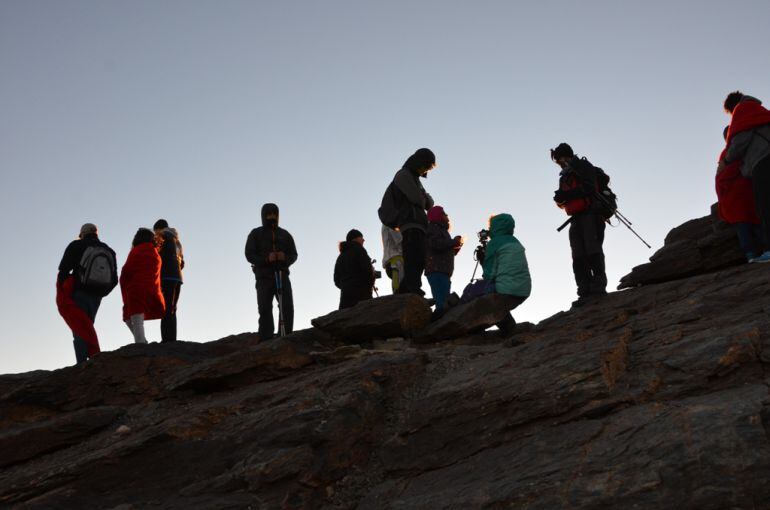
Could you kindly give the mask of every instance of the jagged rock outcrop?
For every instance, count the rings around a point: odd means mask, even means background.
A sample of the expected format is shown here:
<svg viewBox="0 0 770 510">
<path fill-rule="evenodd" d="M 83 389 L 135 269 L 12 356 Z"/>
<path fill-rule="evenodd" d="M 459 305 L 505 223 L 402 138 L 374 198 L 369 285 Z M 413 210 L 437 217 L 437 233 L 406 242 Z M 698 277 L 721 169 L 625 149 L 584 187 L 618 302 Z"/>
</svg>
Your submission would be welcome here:
<svg viewBox="0 0 770 510">
<path fill-rule="evenodd" d="M 315 328 L 260 344 L 254 334 L 245 334 L 208 343 L 130 345 L 76 367 L 0 377 L 0 506 L 22 508 L 92 508 L 417 509 L 535 508 L 752 509 L 770 508 L 770 265 L 742 265 L 611 294 L 603 301 L 557 315 L 519 331 L 514 342 L 492 331 L 423 346 L 403 339 L 373 342 L 370 337 L 356 345 Z M 376 307 L 368 310 L 371 321 L 378 321 Z"/>
<path fill-rule="evenodd" d="M 689 221 L 671 230 L 664 240 L 664 246 L 653 254 L 649 262 L 633 268 L 632 272 L 621 279 L 618 289 L 629 288 L 646 284 L 657 283 L 701 274 L 747 262 L 740 249 L 734 228 L 720 219 L 715 204 L 711 209 L 710 215 Z"/>
</svg>

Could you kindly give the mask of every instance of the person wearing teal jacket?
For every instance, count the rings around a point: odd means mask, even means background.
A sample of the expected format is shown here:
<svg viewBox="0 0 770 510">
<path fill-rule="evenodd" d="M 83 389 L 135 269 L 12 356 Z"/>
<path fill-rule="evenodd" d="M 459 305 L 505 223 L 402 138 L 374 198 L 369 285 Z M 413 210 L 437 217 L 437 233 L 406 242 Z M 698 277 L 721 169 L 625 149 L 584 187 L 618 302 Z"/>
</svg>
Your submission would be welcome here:
<svg viewBox="0 0 770 510">
<path fill-rule="evenodd" d="M 504 213 L 491 217 L 490 222 L 490 241 L 487 246 L 483 264 L 483 279 L 494 283 L 496 293 L 509 296 L 511 311 L 527 299 L 531 292 L 531 279 L 524 248 L 517 238 L 513 236 L 515 221 L 510 214 Z M 512 333 L 516 324 L 511 314 L 497 326 L 505 333 Z"/>
</svg>

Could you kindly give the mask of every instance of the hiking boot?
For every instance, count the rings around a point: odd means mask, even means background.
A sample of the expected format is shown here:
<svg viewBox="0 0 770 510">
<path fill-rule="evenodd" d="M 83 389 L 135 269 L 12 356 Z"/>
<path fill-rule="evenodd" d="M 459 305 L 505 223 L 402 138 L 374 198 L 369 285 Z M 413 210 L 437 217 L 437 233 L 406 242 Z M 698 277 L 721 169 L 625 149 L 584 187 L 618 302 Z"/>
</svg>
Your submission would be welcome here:
<svg viewBox="0 0 770 510">
<path fill-rule="evenodd" d="M 460 303 L 460 298 L 457 293 L 453 292 L 447 297 L 445 305 L 447 309 L 456 306 Z"/>
<path fill-rule="evenodd" d="M 589 299 L 589 295 L 583 295 L 585 296 L 581 296 L 576 300 L 572 302 L 572 307 L 574 308 L 581 307 L 588 303 Z"/>
<path fill-rule="evenodd" d="M 770 251 L 765 251 L 763 254 L 757 257 L 752 259 L 750 262 L 755 263 L 763 263 L 770 262 Z"/>
<path fill-rule="evenodd" d="M 445 314 L 446 313 L 444 309 L 437 309 L 432 312 L 431 318 L 431 322 L 434 322 L 440 320 Z"/>
</svg>

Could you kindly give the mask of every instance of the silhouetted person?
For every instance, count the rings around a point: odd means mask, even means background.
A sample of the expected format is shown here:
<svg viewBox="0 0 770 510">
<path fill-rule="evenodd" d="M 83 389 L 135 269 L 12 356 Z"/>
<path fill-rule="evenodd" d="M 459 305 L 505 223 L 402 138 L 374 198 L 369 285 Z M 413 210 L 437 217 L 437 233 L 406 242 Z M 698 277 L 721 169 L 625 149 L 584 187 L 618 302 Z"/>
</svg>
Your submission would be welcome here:
<svg viewBox="0 0 770 510">
<path fill-rule="evenodd" d="M 177 307 L 183 281 L 182 272 L 185 266 L 183 251 L 177 230 L 169 227 L 168 222 L 164 219 L 159 219 L 153 227 L 156 237 L 162 263 L 161 270 L 161 287 L 167 309 L 161 321 L 161 342 L 171 342 L 177 340 Z"/>
<path fill-rule="evenodd" d="M 583 306 L 590 298 L 606 295 L 607 281 L 603 248 L 605 228 L 605 218 L 599 211 L 600 207 L 595 196 L 599 188 L 599 179 L 608 179 L 603 171 L 594 166 L 585 158 L 578 158 L 568 144 L 562 143 L 551 151 L 551 158 L 561 169 L 558 189 L 554 195 L 554 202 L 571 217 L 569 233 L 574 275 L 577 286 L 578 299 L 573 302 L 573 306 Z"/>
<path fill-rule="evenodd" d="M 340 253 L 335 263 L 334 276 L 335 286 L 341 290 L 339 309 L 349 308 L 364 300 L 371 299 L 375 281 L 374 271 L 372 266 L 372 262 L 364 246 L 365 239 L 360 231 L 353 229 L 346 235 L 346 241 L 340 243 L 339 247 Z"/>
<path fill-rule="evenodd" d="M 729 94 L 724 103 L 725 111 L 732 116 L 727 136 L 727 150 L 718 167 L 718 174 L 731 163 L 740 162 L 740 171 L 743 176 L 752 179 L 752 186 L 757 210 L 761 223 L 765 251 L 759 256 L 751 260 L 755 262 L 770 262 L 770 190 L 770 111 L 764 108 L 760 100 L 737 91 Z"/>
<path fill-rule="evenodd" d="M 765 251 L 760 220 L 756 210 L 751 180 L 743 176 L 740 171 L 741 161 L 737 160 L 728 164 L 720 165 L 715 178 L 715 185 L 718 198 L 718 210 L 720 218 L 727 223 L 733 225 L 737 235 L 741 249 L 746 259 L 750 262 Z M 727 151 L 726 147 L 721 154 L 719 160 L 722 161 Z M 723 135 L 726 141 L 729 126 L 724 129 Z"/>
<path fill-rule="evenodd" d="M 123 310 L 123 319 L 133 335 L 135 343 L 148 344 L 145 334 L 144 321 L 149 320 L 161 319 L 165 314 L 165 303 L 161 288 L 161 259 L 156 247 L 155 233 L 147 228 L 139 228 L 132 242 L 132 248 L 121 270 L 120 282 L 124 305 Z"/>
<path fill-rule="evenodd" d="M 82 362 L 100 352 L 99 342 L 94 326 L 95 318 L 102 299 L 118 284 L 116 254 L 109 246 L 99 240 L 97 226 L 91 223 L 86 223 L 81 227 L 78 239 L 73 241 L 67 246 L 58 268 L 56 301 L 59 312 L 73 333 L 73 342 L 77 363 Z"/>
<path fill-rule="evenodd" d="M 434 201 L 425 190 L 420 182 L 420 178 L 426 178 L 429 171 L 435 167 L 436 161 L 434 153 L 426 148 L 421 148 L 408 158 L 401 169 L 396 173 L 393 183 L 401 194 L 398 228 L 402 235 L 402 250 L 404 261 L 404 277 L 399 286 L 399 293 L 416 293 L 425 295 L 421 288 L 427 250 L 427 231 L 428 223 L 426 211 L 434 205 Z"/>
<path fill-rule="evenodd" d="M 282 284 L 282 302 L 284 326 L 287 334 L 292 333 L 294 316 L 293 297 L 289 267 L 296 262 L 298 256 L 293 238 L 289 232 L 279 227 L 279 210 L 277 205 L 269 203 L 263 206 L 261 212 L 262 226 L 252 230 L 248 236 L 245 248 L 246 259 L 252 264 L 252 269 L 255 275 L 259 315 L 259 332 L 260 340 L 267 340 L 275 336 L 275 328 L 273 316 L 273 300 L 278 298 L 278 284 Z"/>
</svg>

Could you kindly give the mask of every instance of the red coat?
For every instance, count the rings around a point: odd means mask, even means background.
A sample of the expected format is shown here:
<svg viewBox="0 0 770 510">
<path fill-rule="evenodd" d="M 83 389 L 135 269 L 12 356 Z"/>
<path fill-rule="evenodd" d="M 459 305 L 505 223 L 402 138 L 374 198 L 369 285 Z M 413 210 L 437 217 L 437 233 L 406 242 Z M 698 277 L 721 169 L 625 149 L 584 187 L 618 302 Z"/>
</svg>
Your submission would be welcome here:
<svg viewBox="0 0 770 510">
<path fill-rule="evenodd" d="M 121 271 L 120 283 L 124 306 L 123 311 L 123 317 L 124 321 L 134 314 L 144 314 L 145 321 L 162 318 L 165 312 L 165 302 L 162 294 L 160 281 L 161 259 L 153 243 L 147 242 L 133 247 Z"/>
<path fill-rule="evenodd" d="M 763 107 L 758 101 L 747 100 L 738 104 L 733 111 L 732 117 L 727 136 L 727 145 L 728 147 L 734 135 L 763 125 L 770 124 L 770 111 Z"/>
<path fill-rule="evenodd" d="M 729 224 L 740 223 L 748 223 L 759 224 L 760 220 L 757 214 L 751 180 L 743 177 L 740 171 L 741 161 L 736 161 L 726 166 L 722 172 L 716 175 L 715 182 L 718 201 L 718 211 L 721 218 Z M 720 161 L 724 159 L 726 148 L 719 157 Z"/>
<path fill-rule="evenodd" d="M 70 275 L 62 282 L 57 282 L 56 304 L 60 314 L 75 335 L 82 339 L 86 343 L 89 357 L 94 355 L 100 352 L 100 348 L 97 335 L 93 323 L 89 317 L 74 301 L 72 297 L 75 281 L 75 277 Z"/>
</svg>

